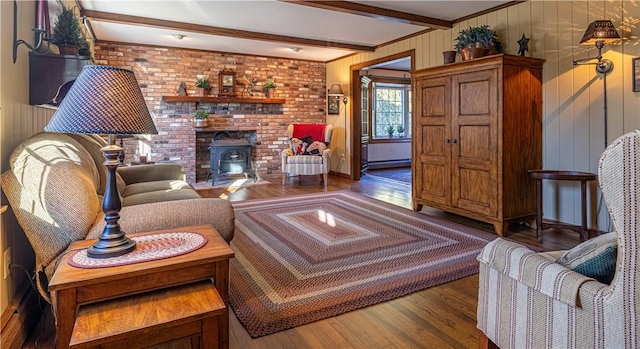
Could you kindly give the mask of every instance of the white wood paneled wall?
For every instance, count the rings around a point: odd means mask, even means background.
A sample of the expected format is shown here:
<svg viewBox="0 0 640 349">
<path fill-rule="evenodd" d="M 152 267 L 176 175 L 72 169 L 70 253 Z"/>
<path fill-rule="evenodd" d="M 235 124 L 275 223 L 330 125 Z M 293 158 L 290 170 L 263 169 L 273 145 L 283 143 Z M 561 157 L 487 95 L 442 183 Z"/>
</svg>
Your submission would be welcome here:
<svg viewBox="0 0 640 349">
<path fill-rule="evenodd" d="M 53 110 L 28 105 L 28 57 L 27 50 L 24 46 L 20 46 L 16 63 L 12 63 L 13 37 L 13 1 L 0 1 L 0 143 L 0 170 L 3 172 L 9 169 L 9 157 L 11 152 L 20 141 L 36 133 L 41 132 L 53 114 Z M 10 245 L 12 250 L 12 263 L 21 265 L 28 271 L 34 270 L 34 256 L 30 246 L 11 211 L 10 209 L 0 217 L 0 259 L 2 259 L 4 250 Z M 34 16 L 35 8 L 34 2 L 18 1 L 18 38 L 33 43 Z M 16 268 L 11 268 L 11 275 L 8 279 L 0 278 L 0 313 L 4 311 L 19 285 L 28 284 L 28 280 L 22 271 Z M 2 195 L 2 205 L 6 205 L 6 198 Z"/>
<path fill-rule="evenodd" d="M 453 40 L 462 28 L 487 24 L 497 31 L 507 53 L 517 54 L 519 46 L 517 42 L 523 34 L 530 39 L 528 56 L 546 59 L 543 74 L 543 165 L 545 169 L 559 169 L 597 172 L 599 157 L 604 148 L 604 80 L 596 74 L 594 65 L 573 66 L 572 60 L 596 56 L 597 52 L 595 46 L 583 46 L 578 44 L 589 23 L 599 19 L 611 19 L 624 40 L 604 47 L 603 56 L 614 62 L 614 70 L 606 78 L 608 107 L 608 142 L 610 143 L 623 134 L 640 127 L 640 93 L 632 92 L 632 58 L 640 56 L 640 1 L 550 1 L 532 0 L 458 23 L 451 30 L 438 30 L 382 47 L 375 52 L 355 55 L 327 64 L 327 84 L 340 83 L 345 87 L 349 84 L 349 69 L 351 65 L 369 61 L 412 49 L 416 49 L 416 70 L 443 64 L 442 51 L 453 49 Z M 544 182 L 544 206 L 545 218 L 578 224 L 580 220 L 580 203 L 579 184 L 568 182 Z M 589 225 L 596 228 L 596 218 L 600 229 L 611 230 L 605 211 L 596 216 L 600 196 L 595 183 L 591 183 L 589 191 Z M 347 165 L 340 167 L 339 172 L 350 173 Z M 350 159 L 349 139 L 347 139 L 347 159 Z"/>
</svg>

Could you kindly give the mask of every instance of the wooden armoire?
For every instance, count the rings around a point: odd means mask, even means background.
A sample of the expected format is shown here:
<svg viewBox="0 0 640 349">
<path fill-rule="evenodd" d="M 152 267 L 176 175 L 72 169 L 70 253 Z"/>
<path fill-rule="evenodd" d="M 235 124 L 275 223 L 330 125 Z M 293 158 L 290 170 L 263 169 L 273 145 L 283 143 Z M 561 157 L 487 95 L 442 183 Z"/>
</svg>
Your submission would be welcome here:
<svg viewBox="0 0 640 349">
<path fill-rule="evenodd" d="M 413 127 L 413 210 L 421 210 L 423 205 L 493 224 L 497 234 L 503 236 L 507 232 L 509 222 L 524 221 L 535 218 L 535 182 L 527 177 L 527 169 L 542 169 L 542 70 L 543 60 L 521 56 L 502 54 L 420 70 L 413 75 L 414 98 Z"/>
</svg>

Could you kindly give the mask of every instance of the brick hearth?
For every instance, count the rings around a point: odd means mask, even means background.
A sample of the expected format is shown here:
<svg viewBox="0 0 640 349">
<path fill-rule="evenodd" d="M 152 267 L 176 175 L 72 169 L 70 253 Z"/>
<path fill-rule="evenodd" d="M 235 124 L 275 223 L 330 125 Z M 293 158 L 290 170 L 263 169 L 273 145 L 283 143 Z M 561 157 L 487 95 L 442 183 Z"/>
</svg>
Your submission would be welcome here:
<svg viewBox="0 0 640 349">
<path fill-rule="evenodd" d="M 259 85 L 270 77 L 277 83 L 276 97 L 286 99 L 285 104 L 200 103 L 199 109 L 209 110 L 211 114 L 210 127 L 202 131 L 228 130 L 243 131 L 255 130 L 258 142 L 252 155 L 259 177 L 280 177 L 280 152 L 287 147 L 286 128 L 291 123 L 312 123 L 325 122 L 326 89 L 325 64 L 320 62 L 243 55 L 213 52 L 122 44 L 98 43 L 95 47 L 96 64 L 120 66 L 134 71 L 159 133 L 137 141 L 125 140 L 126 161 L 136 160 L 142 149 L 149 149 L 149 161 L 178 163 L 184 166 L 188 182 L 193 183 L 202 177 L 196 175 L 198 163 L 196 154 L 198 150 L 196 131 L 192 126 L 192 116 L 197 107 L 194 102 L 166 103 L 161 100 L 163 95 L 177 96 L 176 90 L 182 81 L 186 83 L 189 96 L 195 95 L 195 77 L 199 74 L 209 75 L 213 86 L 212 95 L 217 95 L 217 72 L 225 68 L 235 70 L 239 79 L 245 75 L 249 80 L 256 79 L 259 83 L 252 92 L 254 98 L 265 98 Z M 235 91 L 242 93 L 239 86 Z"/>
</svg>

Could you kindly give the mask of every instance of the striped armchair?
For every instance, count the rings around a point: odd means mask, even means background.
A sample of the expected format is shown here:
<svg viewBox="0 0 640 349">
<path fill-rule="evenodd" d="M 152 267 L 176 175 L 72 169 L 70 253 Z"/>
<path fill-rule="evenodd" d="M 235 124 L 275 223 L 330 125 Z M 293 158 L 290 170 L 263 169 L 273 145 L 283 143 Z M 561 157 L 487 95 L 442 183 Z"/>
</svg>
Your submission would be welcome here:
<svg viewBox="0 0 640 349">
<path fill-rule="evenodd" d="M 304 175 L 321 175 L 326 189 L 328 181 L 329 163 L 331 151 L 329 145 L 332 134 L 332 125 L 328 124 L 292 124 L 288 126 L 287 131 L 290 147 L 282 152 L 282 185 L 285 185 L 287 174 Z"/>
<path fill-rule="evenodd" d="M 487 245 L 478 258 L 480 262 L 480 276 L 477 318 L 480 335 L 480 347 L 523 348 L 640 348 L 640 233 L 639 225 L 640 175 L 640 130 L 636 130 L 621 137 L 610 145 L 602 154 L 599 165 L 599 183 L 615 229 L 618 234 L 618 247 L 616 272 L 611 285 L 606 285 L 568 269 L 518 244 L 498 239 Z"/>
</svg>

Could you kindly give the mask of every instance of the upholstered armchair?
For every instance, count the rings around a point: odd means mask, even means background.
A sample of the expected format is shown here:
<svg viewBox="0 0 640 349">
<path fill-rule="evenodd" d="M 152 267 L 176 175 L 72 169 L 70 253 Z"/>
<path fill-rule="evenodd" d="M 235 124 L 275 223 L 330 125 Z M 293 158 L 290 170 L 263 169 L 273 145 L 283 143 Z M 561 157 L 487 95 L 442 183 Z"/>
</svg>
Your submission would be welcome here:
<svg viewBox="0 0 640 349">
<path fill-rule="evenodd" d="M 287 174 L 303 175 L 321 175 L 325 188 L 327 187 L 330 158 L 331 151 L 329 145 L 332 134 L 332 125 L 328 124 L 292 124 L 288 126 L 287 131 L 290 147 L 282 152 L 282 185 L 285 185 Z"/>
<path fill-rule="evenodd" d="M 481 347 L 522 348 L 640 348 L 640 242 L 639 216 L 640 182 L 640 130 L 635 130 L 616 140 L 602 154 L 599 164 L 599 184 L 617 235 L 617 253 L 613 252 L 613 278 L 610 284 L 602 283 L 559 264 L 562 260 L 545 257 L 544 253 L 535 253 L 521 245 L 498 238 L 486 246 L 478 258 L 480 262 L 480 278 L 477 317 Z M 615 233 L 607 233 L 613 237 L 613 246 L 616 246 Z"/>
</svg>

